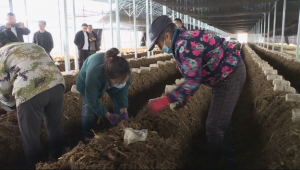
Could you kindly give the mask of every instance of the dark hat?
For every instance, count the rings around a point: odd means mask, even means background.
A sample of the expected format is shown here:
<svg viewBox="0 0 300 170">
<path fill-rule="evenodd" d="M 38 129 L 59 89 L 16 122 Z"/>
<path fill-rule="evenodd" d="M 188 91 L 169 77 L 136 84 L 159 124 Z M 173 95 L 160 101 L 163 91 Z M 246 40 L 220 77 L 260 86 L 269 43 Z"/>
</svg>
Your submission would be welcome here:
<svg viewBox="0 0 300 170">
<path fill-rule="evenodd" d="M 149 38 L 150 36 L 151 43 L 148 50 L 149 51 L 153 50 L 156 41 L 159 36 L 169 25 L 173 23 L 171 19 L 166 15 L 162 15 L 154 20 L 150 27 L 149 34 Z"/>
</svg>

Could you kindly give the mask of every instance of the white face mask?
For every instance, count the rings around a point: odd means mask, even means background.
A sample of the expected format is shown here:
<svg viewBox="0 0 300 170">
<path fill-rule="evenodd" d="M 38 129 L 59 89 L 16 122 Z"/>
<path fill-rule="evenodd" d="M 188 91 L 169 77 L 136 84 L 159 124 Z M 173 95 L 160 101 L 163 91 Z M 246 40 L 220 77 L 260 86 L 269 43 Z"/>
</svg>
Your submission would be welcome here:
<svg viewBox="0 0 300 170">
<path fill-rule="evenodd" d="M 120 84 L 116 85 L 118 84 L 113 84 L 113 87 L 120 89 L 124 87 L 125 87 L 126 83 L 126 81 L 124 84 Z"/>
<path fill-rule="evenodd" d="M 165 44 L 165 39 L 164 41 L 164 46 L 162 47 L 162 51 L 165 53 L 171 54 L 172 52 L 172 48 L 171 47 L 167 47 Z M 172 47 L 172 40 L 170 40 L 170 43 Z M 176 24 L 175 23 L 175 25 L 176 25 Z"/>
</svg>

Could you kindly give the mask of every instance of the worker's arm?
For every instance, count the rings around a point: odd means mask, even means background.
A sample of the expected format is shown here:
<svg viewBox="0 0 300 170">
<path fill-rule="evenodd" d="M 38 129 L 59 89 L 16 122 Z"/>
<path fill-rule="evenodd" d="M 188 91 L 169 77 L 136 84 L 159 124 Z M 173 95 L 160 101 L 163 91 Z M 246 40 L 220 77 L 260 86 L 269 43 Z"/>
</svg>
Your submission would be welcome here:
<svg viewBox="0 0 300 170">
<path fill-rule="evenodd" d="M 30 30 L 23 25 L 25 24 L 21 22 L 19 27 L 21 31 L 21 34 L 24 35 L 29 35 L 30 34 Z"/>
<path fill-rule="evenodd" d="M 99 116 L 105 116 L 108 112 L 107 108 L 99 101 L 99 96 L 103 96 L 103 94 L 99 94 L 101 90 L 100 89 L 106 87 L 101 87 L 101 84 L 99 79 L 93 71 L 95 70 L 91 68 L 88 68 L 86 73 L 85 86 L 85 97 L 88 105 L 90 109 L 94 112 Z"/>
<path fill-rule="evenodd" d="M 10 82 L 10 77 L 8 73 L 6 72 L 4 64 L 0 64 L 0 95 L 0 99 L 1 103 L 2 103 L 7 106 L 12 107 L 16 105 L 16 102 L 14 96 L 12 96 L 13 87 L 11 83 Z"/>
<path fill-rule="evenodd" d="M 75 36 L 74 43 L 76 43 L 74 44 L 78 46 L 80 43 L 80 37 L 81 36 L 78 34 L 82 32 L 77 32 Z"/>
<path fill-rule="evenodd" d="M 201 75 L 202 71 L 202 58 L 204 47 L 201 43 L 202 42 L 196 42 L 184 40 L 176 44 L 176 46 L 175 55 L 179 57 L 180 62 L 181 66 L 179 67 L 183 76 L 184 76 L 184 82 L 181 84 L 174 90 L 169 94 L 168 93 L 168 97 L 171 103 L 177 102 L 178 101 L 182 101 L 186 99 L 195 93 L 199 88 L 201 84 L 201 78 L 205 73 Z"/>
</svg>

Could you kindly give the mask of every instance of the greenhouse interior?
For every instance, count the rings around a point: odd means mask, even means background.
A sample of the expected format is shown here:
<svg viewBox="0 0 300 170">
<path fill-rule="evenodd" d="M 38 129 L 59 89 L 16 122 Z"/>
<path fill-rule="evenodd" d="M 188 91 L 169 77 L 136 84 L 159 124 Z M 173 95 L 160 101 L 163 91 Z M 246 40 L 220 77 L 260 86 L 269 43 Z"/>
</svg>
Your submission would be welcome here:
<svg viewBox="0 0 300 170">
<path fill-rule="evenodd" d="M 0 169 L 300 169 L 300 61 L 299 57 L 300 35 L 300 0 L 1 0 L 0 7 Z"/>
</svg>

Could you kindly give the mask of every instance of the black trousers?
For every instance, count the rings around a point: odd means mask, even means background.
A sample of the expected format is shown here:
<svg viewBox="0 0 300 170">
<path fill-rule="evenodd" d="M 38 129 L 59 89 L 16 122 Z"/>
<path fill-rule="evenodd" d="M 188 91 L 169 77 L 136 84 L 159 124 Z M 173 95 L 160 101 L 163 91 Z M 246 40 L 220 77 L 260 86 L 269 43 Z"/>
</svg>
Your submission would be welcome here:
<svg viewBox="0 0 300 170">
<path fill-rule="evenodd" d="M 79 65 L 79 71 L 82 67 L 84 62 L 89 56 L 89 50 L 79 50 L 79 57 L 78 61 Z"/>
<path fill-rule="evenodd" d="M 90 56 L 96 53 L 96 50 L 89 50 L 89 56 Z"/>
<path fill-rule="evenodd" d="M 52 61 L 54 61 L 51 55 L 49 54 L 51 53 L 46 51 L 47 55 L 48 54 Z"/>
<path fill-rule="evenodd" d="M 228 128 L 229 123 L 231 119 L 231 117 L 240 95 L 246 78 L 246 71 L 245 66 L 243 61 L 240 61 L 237 66 L 235 70 L 223 81 L 219 83 L 214 87 L 212 89 L 212 95 L 210 108 L 208 116 L 206 123 L 206 133 L 208 141 L 208 157 L 213 165 L 218 165 L 216 164 L 221 156 L 223 147 L 224 136 Z"/>
<path fill-rule="evenodd" d="M 21 104 L 17 108 L 19 127 L 21 132 L 24 149 L 27 160 L 28 168 L 34 168 L 36 163 L 39 162 L 42 154 L 42 147 L 40 142 L 40 138 L 42 117 L 44 117 L 44 121 L 47 132 L 50 149 L 50 156 L 53 158 L 58 158 L 62 153 L 63 138 L 62 123 L 63 99 L 64 89 L 63 85 L 58 85 L 54 87 L 37 95 L 29 100 Z"/>
</svg>

